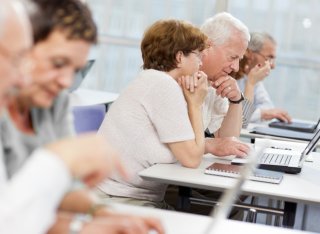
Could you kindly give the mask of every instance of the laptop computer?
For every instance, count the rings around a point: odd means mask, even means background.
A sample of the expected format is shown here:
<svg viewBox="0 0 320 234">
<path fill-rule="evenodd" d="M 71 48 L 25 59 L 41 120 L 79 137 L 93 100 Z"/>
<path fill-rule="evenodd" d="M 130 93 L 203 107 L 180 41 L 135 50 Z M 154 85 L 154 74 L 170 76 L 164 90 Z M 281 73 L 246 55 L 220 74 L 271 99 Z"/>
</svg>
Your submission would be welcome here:
<svg viewBox="0 0 320 234">
<path fill-rule="evenodd" d="M 267 148 L 265 149 L 258 159 L 259 168 L 264 169 L 282 172 L 293 174 L 301 173 L 302 166 L 306 158 L 309 154 L 316 146 L 320 138 L 320 128 L 316 133 L 302 152 L 289 149 Z M 232 164 L 241 164 L 244 162 L 240 159 L 236 158 L 232 160 Z"/>
<path fill-rule="evenodd" d="M 308 123 L 304 122 L 294 121 L 290 123 L 279 121 L 274 121 L 270 123 L 269 122 L 269 127 L 275 128 L 286 129 L 294 131 L 305 132 L 310 133 L 314 133 L 318 127 L 320 123 L 320 117 L 317 123 Z"/>
<path fill-rule="evenodd" d="M 254 127 L 250 133 L 272 136 L 298 140 L 309 141 L 313 138 L 314 134 L 312 133 L 301 132 L 284 129 L 275 128 L 265 127 Z"/>
</svg>

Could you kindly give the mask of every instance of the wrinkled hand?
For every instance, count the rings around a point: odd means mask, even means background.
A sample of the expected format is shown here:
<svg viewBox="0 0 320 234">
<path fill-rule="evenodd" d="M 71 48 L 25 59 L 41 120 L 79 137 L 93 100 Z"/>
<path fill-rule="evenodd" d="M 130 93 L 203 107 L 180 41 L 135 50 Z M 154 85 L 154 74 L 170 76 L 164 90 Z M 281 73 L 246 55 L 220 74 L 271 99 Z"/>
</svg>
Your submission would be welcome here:
<svg viewBox="0 0 320 234">
<path fill-rule="evenodd" d="M 77 137 L 59 140 L 46 146 L 46 150 L 52 151 L 56 155 L 62 159 L 74 177 L 82 180 L 86 184 L 91 187 L 102 181 L 104 179 L 109 176 L 115 171 L 125 178 L 128 177 L 122 163 L 120 162 L 118 154 L 102 137 L 95 134 L 84 134 L 84 135 Z"/>
<path fill-rule="evenodd" d="M 279 119 L 281 121 L 291 123 L 292 119 L 289 114 L 285 111 L 281 109 L 273 108 L 271 109 L 262 109 L 261 112 L 261 119 L 264 120 L 270 120 L 274 118 Z"/>
<path fill-rule="evenodd" d="M 197 72 L 192 76 L 183 76 L 178 79 L 178 83 L 182 89 L 186 100 L 188 104 L 192 104 L 196 106 L 201 106 L 207 94 L 208 90 L 208 83 L 207 76 L 204 72 L 201 71 Z"/>
<path fill-rule="evenodd" d="M 259 64 L 252 68 L 248 74 L 248 81 L 251 85 L 255 85 L 256 83 L 265 79 L 269 74 L 271 70 L 271 66 L 269 61 L 266 61 L 264 65 L 262 66 Z"/>
<path fill-rule="evenodd" d="M 241 97 L 241 92 L 235 79 L 230 76 L 225 76 L 217 79 L 213 84 L 213 86 L 216 90 L 217 95 L 220 95 L 221 97 L 225 97 L 231 100 L 232 101 L 238 101 Z"/>
<path fill-rule="evenodd" d="M 145 217 L 134 215 L 127 215 L 116 213 L 111 212 L 108 216 L 98 217 L 94 216 L 92 220 L 84 223 L 82 230 L 78 233 L 85 234 L 123 234 L 148 234 L 151 230 L 156 232 L 158 234 L 164 234 L 165 232 L 160 220 L 150 217 Z M 47 233 L 48 234 L 54 234 L 69 233 L 69 226 L 72 219 L 73 219 L 74 213 L 63 212 L 59 212 L 56 221 Z"/>
<path fill-rule="evenodd" d="M 216 156 L 221 157 L 233 155 L 236 155 L 240 157 L 246 157 L 250 150 L 250 148 L 247 144 L 240 142 L 237 138 L 233 137 L 224 137 L 222 138 L 206 138 L 205 147 L 205 153 L 210 153 Z"/>
<path fill-rule="evenodd" d="M 89 234 L 93 233 L 98 234 L 103 234 L 107 233 L 110 234 L 148 234 L 152 230 L 156 231 L 156 233 L 161 234 L 165 233 L 163 227 L 158 219 L 147 217 L 149 218 L 130 215 L 123 215 L 117 214 L 119 215 L 113 215 L 106 218 L 98 217 L 100 218 L 94 218 L 92 222 L 86 224 L 80 234 Z"/>
</svg>

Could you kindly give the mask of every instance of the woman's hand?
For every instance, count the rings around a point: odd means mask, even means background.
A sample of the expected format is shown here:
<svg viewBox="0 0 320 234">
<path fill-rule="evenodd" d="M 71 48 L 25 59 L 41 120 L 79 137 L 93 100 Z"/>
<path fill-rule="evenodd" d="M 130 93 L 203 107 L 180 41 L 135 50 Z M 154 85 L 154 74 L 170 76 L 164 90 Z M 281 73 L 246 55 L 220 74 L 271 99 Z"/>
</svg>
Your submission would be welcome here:
<svg viewBox="0 0 320 234">
<path fill-rule="evenodd" d="M 200 71 L 196 73 L 192 76 L 183 76 L 178 79 L 178 82 L 182 89 L 186 100 L 189 106 L 190 105 L 201 106 L 204 101 L 208 91 L 208 83 L 207 76 L 204 72 Z"/>
</svg>

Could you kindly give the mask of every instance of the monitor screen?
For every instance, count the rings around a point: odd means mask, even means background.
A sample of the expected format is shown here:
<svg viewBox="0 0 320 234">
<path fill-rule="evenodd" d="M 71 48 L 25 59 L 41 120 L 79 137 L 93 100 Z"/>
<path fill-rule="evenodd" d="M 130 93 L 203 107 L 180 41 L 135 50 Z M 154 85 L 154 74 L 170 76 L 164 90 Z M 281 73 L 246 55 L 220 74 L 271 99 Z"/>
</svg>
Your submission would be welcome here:
<svg viewBox="0 0 320 234">
<path fill-rule="evenodd" d="M 93 65 L 95 61 L 96 60 L 88 60 L 87 63 L 84 68 L 83 68 L 75 74 L 75 77 L 72 85 L 69 89 L 70 93 L 71 92 L 75 90 L 79 87 Z"/>
</svg>

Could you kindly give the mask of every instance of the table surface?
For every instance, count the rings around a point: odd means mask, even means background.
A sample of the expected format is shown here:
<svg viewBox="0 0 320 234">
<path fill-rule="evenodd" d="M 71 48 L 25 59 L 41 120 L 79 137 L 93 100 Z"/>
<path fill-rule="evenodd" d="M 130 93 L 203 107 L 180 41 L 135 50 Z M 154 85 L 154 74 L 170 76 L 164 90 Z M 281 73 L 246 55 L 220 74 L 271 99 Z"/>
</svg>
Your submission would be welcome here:
<svg viewBox="0 0 320 234">
<path fill-rule="evenodd" d="M 113 102 L 118 98 L 119 94 L 110 92 L 107 92 L 95 90 L 85 89 L 78 89 L 73 92 L 69 94 L 71 107 L 72 106 L 83 106 L 101 104 L 108 104 Z"/>
<path fill-rule="evenodd" d="M 164 227 L 167 234 L 199 234 L 203 233 L 211 220 L 209 217 L 205 216 L 171 211 L 143 207 L 133 206 L 121 204 L 110 204 L 116 211 L 126 213 L 144 216 L 152 217 L 156 217 L 160 219 Z M 250 223 L 237 221 L 227 220 L 222 220 L 218 225 L 217 229 L 213 230 L 215 234 L 222 233 L 234 233 L 236 229 L 236 234 L 255 234 L 257 233 L 262 234 L 278 233 L 277 234 L 305 234 L 311 232 L 304 232 L 302 231 L 289 229 Z M 150 234 L 157 234 L 154 232 L 150 232 Z"/>
<path fill-rule="evenodd" d="M 281 184 L 274 184 L 252 181 L 246 181 L 242 189 L 242 194 L 264 196 L 271 198 L 292 202 L 301 202 L 307 204 L 320 204 L 320 153 L 312 153 L 314 161 L 312 162 L 304 162 L 301 174 L 285 174 Z M 204 169 L 214 162 L 225 161 L 211 155 L 205 155 L 201 164 L 198 168 L 192 169 L 184 167 L 179 164 L 157 164 L 139 173 L 139 175 L 145 179 L 158 182 L 194 188 L 198 188 L 217 191 L 222 191 L 230 187 L 235 183 L 236 179 L 226 177 L 204 174 Z"/>
</svg>

